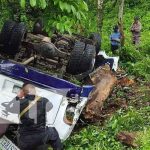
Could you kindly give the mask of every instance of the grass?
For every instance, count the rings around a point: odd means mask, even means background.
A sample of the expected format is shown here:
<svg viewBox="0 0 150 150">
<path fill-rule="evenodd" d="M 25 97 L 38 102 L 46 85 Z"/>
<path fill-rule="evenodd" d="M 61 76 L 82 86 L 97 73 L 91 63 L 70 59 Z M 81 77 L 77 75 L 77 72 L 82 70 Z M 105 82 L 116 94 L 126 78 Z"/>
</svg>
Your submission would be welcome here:
<svg viewBox="0 0 150 150">
<path fill-rule="evenodd" d="M 150 121 L 150 117 L 145 117 L 150 115 L 150 107 L 147 107 L 139 110 L 135 109 L 132 106 L 125 111 L 121 109 L 117 111 L 115 115 L 108 120 L 106 122 L 104 126 L 94 126 L 90 125 L 82 130 L 80 134 L 76 133 L 69 139 L 65 142 L 65 149 L 68 150 L 78 150 L 76 149 L 83 150 L 93 150 L 91 149 L 98 150 L 123 150 L 128 147 L 123 145 L 118 141 L 116 139 L 116 134 L 122 131 L 124 131 L 135 132 L 140 133 L 140 137 L 136 138 L 139 144 L 139 148 L 136 149 L 147 150 L 146 148 L 150 148 L 149 138 L 150 136 L 150 127 L 149 129 Z M 131 149 L 133 148 L 129 148 L 127 149 Z"/>
<path fill-rule="evenodd" d="M 143 150 L 150 150 L 150 127 L 146 128 L 145 128 L 143 132 L 140 132 L 138 139 L 137 137 L 137 142 L 141 143 L 140 144 L 140 148 L 138 149 Z"/>
</svg>

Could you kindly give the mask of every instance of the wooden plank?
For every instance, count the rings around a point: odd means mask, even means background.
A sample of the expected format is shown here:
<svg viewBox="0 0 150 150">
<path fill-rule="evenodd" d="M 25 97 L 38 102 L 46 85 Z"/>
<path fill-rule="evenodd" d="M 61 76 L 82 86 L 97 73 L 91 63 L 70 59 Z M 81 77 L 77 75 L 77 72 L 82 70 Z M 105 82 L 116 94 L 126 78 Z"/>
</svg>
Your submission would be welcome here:
<svg viewBox="0 0 150 150">
<path fill-rule="evenodd" d="M 34 61 L 37 56 L 36 55 L 32 57 L 31 57 L 25 61 L 20 64 L 27 65 L 33 61 Z"/>
</svg>

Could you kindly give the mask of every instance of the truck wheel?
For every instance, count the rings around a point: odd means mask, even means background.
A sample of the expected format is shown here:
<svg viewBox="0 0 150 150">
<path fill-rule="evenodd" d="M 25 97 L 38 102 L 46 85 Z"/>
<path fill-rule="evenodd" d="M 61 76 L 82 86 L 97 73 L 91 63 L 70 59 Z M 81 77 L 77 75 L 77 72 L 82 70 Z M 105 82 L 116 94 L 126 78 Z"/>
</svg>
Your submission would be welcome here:
<svg viewBox="0 0 150 150">
<path fill-rule="evenodd" d="M 79 74 L 80 72 L 80 63 L 82 59 L 83 54 L 85 47 L 85 43 L 78 41 L 74 43 L 76 44 L 75 45 L 74 48 L 71 53 L 70 58 L 69 60 L 66 68 L 66 72 L 71 74 L 74 75 Z"/>
<path fill-rule="evenodd" d="M 27 32 L 26 27 L 24 23 L 20 23 L 15 25 L 13 30 L 12 31 L 11 37 L 10 39 L 9 46 L 8 50 L 7 50 L 10 55 L 15 55 L 19 50 L 21 43 L 23 40 L 24 39 L 26 38 L 26 34 Z"/>
<path fill-rule="evenodd" d="M 33 29 L 33 34 L 42 34 L 43 29 L 44 25 L 43 24 L 43 19 L 39 18 L 39 20 L 38 18 L 34 24 Z"/>
<path fill-rule="evenodd" d="M 92 71 L 94 67 L 95 62 L 96 50 L 94 45 L 87 44 L 83 54 L 82 59 L 79 66 L 81 67 L 79 67 L 80 69 L 80 73 L 81 73 L 91 70 Z"/>
<path fill-rule="evenodd" d="M 3 44 L 5 48 L 5 44 L 6 46 L 9 42 L 11 36 L 12 30 L 16 23 L 13 21 L 9 20 L 5 22 L 2 28 L 0 35 L 0 44 Z"/>
<path fill-rule="evenodd" d="M 101 38 L 99 33 L 92 33 L 89 37 L 90 40 L 91 38 L 94 42 L 94 44 L 96 48 L 96 54 L 98 54 L 99 50 L 100 52 L 101 46 Z"/>
</svg>

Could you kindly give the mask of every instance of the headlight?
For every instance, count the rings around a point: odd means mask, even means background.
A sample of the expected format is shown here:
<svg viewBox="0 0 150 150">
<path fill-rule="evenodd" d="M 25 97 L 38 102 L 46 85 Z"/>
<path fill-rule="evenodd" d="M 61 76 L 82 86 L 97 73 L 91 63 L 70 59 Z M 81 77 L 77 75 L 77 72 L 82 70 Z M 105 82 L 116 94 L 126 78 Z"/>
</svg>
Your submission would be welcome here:
<svg viewBox="0 0 150 150">
<path fill-rule="evenodd" d="M 75 114 L 75 105 L 69 104 L 66 109 L 65 115 L 64 118 L 65 123 L 70 124 L 68 125 L 72 125 Z"/>
</svg>

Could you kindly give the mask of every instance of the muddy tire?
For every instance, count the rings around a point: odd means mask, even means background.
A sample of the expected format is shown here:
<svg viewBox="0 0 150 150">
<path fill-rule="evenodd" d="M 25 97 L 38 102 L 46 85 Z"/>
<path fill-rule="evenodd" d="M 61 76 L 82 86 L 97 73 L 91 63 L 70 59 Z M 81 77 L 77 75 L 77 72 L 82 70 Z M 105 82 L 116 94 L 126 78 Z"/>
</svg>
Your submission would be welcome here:
<svg viewBox="0 0 150 150">
<path fill-rule="evenodd" d="M 101 46 L 101 38 L 99 33 L 92 33 L 89 37 L 89 39 L 92 39 L 94 44 L 96 48 L 96 54 L 98 54 L 99 50 L 100 52 Z"/>
<path fill-rule="evenodd" d="M 9 20 L 5 22 L 2 28 L 0 35 L 0 44 L 3 44 L 5 48 L 8 44 L 12 33 L 12 31 L 16 23 L 13 21 Z"/>
<path fill-rule="evenodd" d="M 96 50 L 94 45 L 87 44 L 83 54 L 82 59 L 80 63 L 80 68 L 79 66 L 80 70 L 80 73 L 87 72 L 85 71 L 90 71 L 91 70 L 92 71 L 94 67 L 95 62 Z"/>
<path fill-rule="evenodd" d="M 26 34 L 27 32 L 26 27 L 24 23 L 18 23 L 20 24 L 16 24 L 13 29 L 12 32 L 9 44 L 8 53 L 11 55 L 15 55 L 18 51 L 19 53 L 19 49 L 21 45 L 21 42 L 26 38 Z"/>
<path fill-rule="evenodd" d="M 82 59 L 84 50 L 85 48 L 85 43 L 77 41 L 76 43 L 75 41 L 75 44 L 74 48 L 71 53 L 70 58 L 67 65 L 66 70 L 67 73 L 74 75 L 76 75 L 80 73 L 80 63 Z"/>
</svg>

